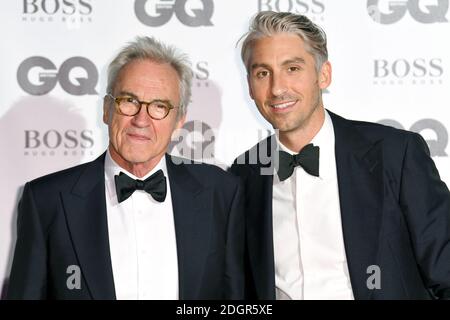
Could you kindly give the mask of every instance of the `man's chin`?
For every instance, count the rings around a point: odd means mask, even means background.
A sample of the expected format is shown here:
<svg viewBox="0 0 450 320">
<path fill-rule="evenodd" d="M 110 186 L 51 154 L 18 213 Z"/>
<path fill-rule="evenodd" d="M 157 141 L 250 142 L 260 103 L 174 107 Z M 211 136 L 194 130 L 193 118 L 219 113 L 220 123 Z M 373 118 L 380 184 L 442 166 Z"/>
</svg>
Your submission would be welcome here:
<svg viewBox="0 0 450 320">
<path fill-rule="evenodd" d="M 144 157 L 140 156 L 138 157 L 130 157 L 126 158 L 127 162 L 128 162 L 134 165 L 144 164 L 147 163 L 152 160 L 152 157 Z"/>
<path fill-rule="evenodd" d="M 272 125 L 274 129 L 282 133 L 283 132 L 288 132 L 292 130 L 291 126 L 285 123 L 273 123 Z"/>
</svg>

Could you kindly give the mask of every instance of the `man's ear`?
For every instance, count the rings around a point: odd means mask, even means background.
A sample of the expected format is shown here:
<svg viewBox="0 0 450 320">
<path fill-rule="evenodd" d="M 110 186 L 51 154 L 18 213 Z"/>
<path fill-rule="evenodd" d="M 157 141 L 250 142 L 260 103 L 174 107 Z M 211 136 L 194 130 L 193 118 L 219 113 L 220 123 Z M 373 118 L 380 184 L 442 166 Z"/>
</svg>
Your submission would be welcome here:
<svg viewBox="0 0 450 320">
<path fill-rule="evenodd" d="M 254 100 L 253 91 L 252 93 L 252 88 L 250 80 L 250 74 L 247 73 L 247 82 L 248 86 L 249 94 L 252 100 Z"/>
<path fill-rule="evenodd" d="M 109 125 L 109 122 L 111 109 L 110 103 L 106 100 L 109 99 L 105 96 L 104 100 L 103 101 L 103 122 L 107 125 Z"/>
<path fill-rule="evenodd" d="M 179 120 L 178 118 L 175 128 L 175 130 L 178 129 L 182 128 L 184 124 L 186 119 L 186 115 L 183 115 Z"/>
<path fill-rule="evenodd" d="M 325 89 L 331 84 L 332 78 L 332 69 L 331 64 L 329 61 L 325 61 L 327 62 L 324 62 L 319 73 L 318 81 L 320 89 Z"/>
</svg>

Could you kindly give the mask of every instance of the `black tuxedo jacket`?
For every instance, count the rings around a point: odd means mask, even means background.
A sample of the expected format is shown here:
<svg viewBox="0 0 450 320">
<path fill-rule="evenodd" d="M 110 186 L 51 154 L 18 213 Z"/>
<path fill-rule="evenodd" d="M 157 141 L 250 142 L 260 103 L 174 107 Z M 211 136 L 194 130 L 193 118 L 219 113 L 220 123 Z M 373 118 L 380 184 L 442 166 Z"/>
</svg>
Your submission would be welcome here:
<svg viewBox="0 0 450 320">
<path fill-rule="evenodd" d="M 367 122 L 349 121 L 330 112 L 335 134 L 335 150 L 343 234 L 352 288 L 355 299 L 415 299 L 450 298 L 450 194 L 445 184 L 441 180 L 424 140 L 417 134 Z M 272 217 L 272 201 L 273 175 L 260 175 L 267 163 L 261 155 L 274 155 L 273 135 L 257 145 L 235 161 L 230 171 L 241 177 L 245 185 L 246 211 L 246 229 L 248 276 L 250 290 L 247 294 L 248 298 L 275 299 L 275 286 Z M 367 281 L 374 271 L 366 269 L 373 264 L 380 267 L 381 289 L 369 289 Z"/>
<path fill-rule="evenodd" d="M 7 298 L 12 299 L 116 299 L 110 255 L 105 198 L 104 154 L 92 162 L 39 178 L 26 184 L 19 206 L 17 239 Z M 214 166 L 203 164 L 176 164 L 171 159 L 181 160 L 167 155 L 166 160 L 170 183 L 177 245 L 180 299 L 242 299 L 244 292 L 244 224 L 242 190 L 236 177 Z M 69 290 L 66 284 L 68 277 L 67 268 L 71 265 L 79 266 L 82 274 L 81 288 Z"/>
</svg>

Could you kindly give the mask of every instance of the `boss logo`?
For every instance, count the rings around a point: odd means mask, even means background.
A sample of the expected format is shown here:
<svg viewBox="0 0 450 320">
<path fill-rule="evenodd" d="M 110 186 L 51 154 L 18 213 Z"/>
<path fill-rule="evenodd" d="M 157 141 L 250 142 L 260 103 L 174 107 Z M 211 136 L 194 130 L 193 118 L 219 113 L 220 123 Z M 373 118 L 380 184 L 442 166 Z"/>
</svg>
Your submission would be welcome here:
<svg viewBox="0 0 450 320">
<path fill-rule="evenodd" d="M 258 11 L 274 11 L 281 12 L 285 11 L 300 14 L 308 14 L 306 13 L 315 14 L 323 14 L 325 10 L 325 6 L 323 1 L 313 0 L 308 1 L 294 0 L 258 0 Z"/>
<path fill-rule="evenodd" d="M 20 86 L 24 91 L 32 95 L 43 95 L 48 93 L 53 90 L 58 82 L 66 93 L 78 96 L 85 95 L 93 95 L 97 94 L 95 88 L 98 81 L 98 72 L 96 67 L 89 59 L 82 57 L 72 57 L 63 62 L 58 70 L 56 66 L 52 61 L 45 57 L 37 56 L 25 59 L 20 65 L 17 71 L 17 79 Z M 73 69 L 81 69 L 85 75 L 76 77 L 72 80 L 70 76 Z M 39 69 L 35 82 L 30 80 L 30 72 Z"/>
<path fill-rule="evenodd" d="M 416 0 L 406 0 L 402 1 L 394 0 L 385 1 L 381 0 L 367 0 L 367 10 L 371 18 L 376 22 L 382 24 L 392 24 L 400 21 L 408 11 L 412 18 L 418 22 L 426 24 L 447 22 L 446 14 L 447 14 L 449 7 L 449 0 L 439 0 L 431 2 L 436 4 L 431 4 L 430 1 Z"/>
<path fill-rule="evenodd" d="M 181 23 L 189 27 L 212 26 L 211 18 L 214 11 L 214 4 L 213 0 L 196 0 L 198 1 L 186 0 L 136 0 L 134 8 L 136 16 L 140 22 L 148 26 L 155 27 L 161 26 L 169 22 L 174 14 Z"/>
<path fill-rule="evenodd" d="M 206 87 L 210 86 L 209 85 L 208 81 L 209 79 L 210 73 L 207 61 L 200 61 L 195 64 L 194 65 L 194 77 L 197 87 L 203 86 L 202 85 L 202 84 Z"/>
<path fill-rule="evenodd" d="M 42 132 L 37 130 L 24 130 L 25 138 L 25 149 L 31 150 L 40 148 L 51 149 L 63 148 L 68 149 L 75 149 L 79 148 L 84 149 L 89 149 L 94 146 L 93 133 L 91 130 L 70 130 L 60 131 L 53 129 Z"/>
<path fill-rule="evenodd" d="M 434 84 L 442 84 L 442 77 L 444 73 L 443 61 L 439 58 L 433 58 L 429 59 L 423 58 L 417 58 L 415 59 L 398 59 L 394 60 L 382 59 L 375 59 L 373 62 L 373 73 L 375 84 L 386 84 L 386 80 L 390 80 L 391 84 L 403 84 L 408 81 L 412 84 L 423 84 L 427 83 Z"/>
<path fill-rule="evenodd" d="M 52 15 L 60 13 L 61 14 L 70 16 L 75 14 L 84 15 L 88 15 L 92 13 L 92 6 L 89 0 L 23 0 L 23 14 L 31 15 L 34 14 L 41 14 Z"/>
</svg>

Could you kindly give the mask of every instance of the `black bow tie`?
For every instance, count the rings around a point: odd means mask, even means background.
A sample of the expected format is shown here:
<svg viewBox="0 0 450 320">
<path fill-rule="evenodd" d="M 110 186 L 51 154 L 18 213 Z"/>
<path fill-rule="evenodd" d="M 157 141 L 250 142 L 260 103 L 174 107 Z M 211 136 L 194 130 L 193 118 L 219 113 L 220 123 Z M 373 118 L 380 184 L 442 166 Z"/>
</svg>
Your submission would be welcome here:
<svg viewBox="0 0 450 320">
<path fill-rule="evenodd" d="M 312 144 L 312 143 L 307 145 L 301 150 L 299 154 L 293 155 L 283 151 L 279 151 L 279 165 L 278 174 L 280 181 L 284 181 L 291 176 L 293 172 L 295 167 L 300 165 L 306 172 L 314 176 L 319 177 L 319 147 Z"/>
<path fill-rule="evenodd" d="M 114 177 L 115 181 L 117 197 L 119 203 L 125 200 L 131 196 L 135 190 L 143 190 L 150 194 L 156 201 L 161 202 L 165 201 L 166 193 L 166 178 L 162 170 L 159 170 L 153 174 L 145 180 L 136 180 L 130 177 L 122 172 Z"/>
</svg>

